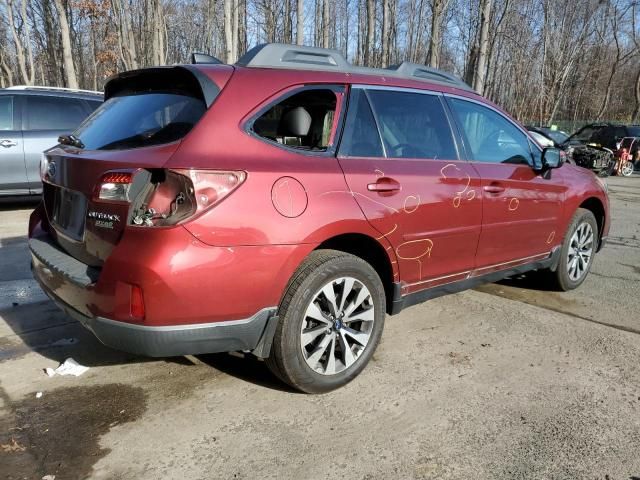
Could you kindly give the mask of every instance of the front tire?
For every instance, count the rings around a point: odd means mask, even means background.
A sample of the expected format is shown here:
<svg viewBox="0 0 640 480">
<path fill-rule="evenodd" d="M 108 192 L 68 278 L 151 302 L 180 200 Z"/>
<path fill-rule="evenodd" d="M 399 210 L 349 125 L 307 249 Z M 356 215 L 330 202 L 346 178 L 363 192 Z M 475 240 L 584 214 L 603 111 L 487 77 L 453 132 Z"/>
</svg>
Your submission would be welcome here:
<svg viewBox="0 0 640 480">
<path fill-rule="evenodd" d="M 386 300 L 381 279 L 371 265 L 358 257 L 343 252 L 331 250 L 318 250 L 311 253 L 294 274 L 279 308 L 279 322 L 275 333 L 270 355 L 266 362 L 271 371 L 283 381 L 298 390 L 308 393 L 324 393 L 343 386 L 355 378 L 366 366 L 378 345 L 384 326 Z"/>
<path fill-rule="evenodd" d="M 554 274 L 555 285 L 561 290 L 566 291 L 574 289 L 583 283 L 592 265 L 594 256 L 597 249 L 599 238 L 597 220 L 591 211 L 580 208 L 576 212 L 570 224 L 561 249 L 559 264 Z"/>
</svg>

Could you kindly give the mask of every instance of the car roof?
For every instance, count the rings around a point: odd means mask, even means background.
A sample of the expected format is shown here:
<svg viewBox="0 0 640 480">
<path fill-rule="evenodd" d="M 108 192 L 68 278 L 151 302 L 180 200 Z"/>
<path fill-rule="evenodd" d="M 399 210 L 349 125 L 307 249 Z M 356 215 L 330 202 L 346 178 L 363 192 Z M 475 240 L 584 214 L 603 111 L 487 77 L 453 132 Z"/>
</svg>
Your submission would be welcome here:
<svg viewBox="0 0 640 480">
<path fill-rule="evenodd" d="M 443 70 L 409 62 L 404 62 L 384 68 L 373 68 L 356 66 L 349 63 L 340 51 L 332 49 L 279 43 L 267 43 L 258 45 L 248 51 L 236 62 L 236 66 L 255 68 L 270 68 L 302 71 L 331 72 L 336 72 L 354 75 L 359 74 L 365 75 L 382 76 L 390 79 L 394 78 L 415 80 L 455 87 L 464 90 L 473 91 L 473 89 L 458 77 Z"/>
<path fill-rule="evenodd" d="M 14 86 L 11 87 L 0 89 L 0 95 L 32 95 L 58 97 L 75 98 L 96 101 L 103 101 L 103 93 L 96 91 L 62 88 L 58 87 L 36 86 Z"/>
</svg>

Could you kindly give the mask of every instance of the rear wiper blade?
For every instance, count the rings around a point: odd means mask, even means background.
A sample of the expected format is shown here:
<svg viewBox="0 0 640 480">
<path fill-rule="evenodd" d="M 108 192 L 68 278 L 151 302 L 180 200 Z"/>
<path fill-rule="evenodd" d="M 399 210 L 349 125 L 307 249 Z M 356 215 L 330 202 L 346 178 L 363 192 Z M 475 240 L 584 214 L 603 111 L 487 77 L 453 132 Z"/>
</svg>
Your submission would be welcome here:
<svg viewBox="0 0 640 480">
<path fill-rule="evenodd" d="M 63 135 L 59 136 L 58 141 L 60 144 L 74 146 L 78 148 L 84 149 L 86 147 L 85 146 L 79 138 L 74 136 L 75 135 L 68 134 L 70 135 Z"/>
</svg>

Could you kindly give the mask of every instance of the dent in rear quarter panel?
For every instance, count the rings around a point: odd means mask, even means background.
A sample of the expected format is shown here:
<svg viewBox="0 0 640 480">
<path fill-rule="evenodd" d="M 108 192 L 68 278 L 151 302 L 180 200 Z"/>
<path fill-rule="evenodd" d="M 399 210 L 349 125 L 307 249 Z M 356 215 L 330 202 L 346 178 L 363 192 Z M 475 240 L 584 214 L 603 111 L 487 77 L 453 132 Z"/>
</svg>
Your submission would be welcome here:
<svg viewBox="0 0 640 480">
<path fill-rule="evenodd" d="M 242 126 L 251 114 L 280 92 L 295 85 L 292 75 L 299 77 L 300 86 L 317 76 L 310 72 L 267 72 L 260 76 L 260 85 L 256 88 L 256 73 L 238 69 L 216 101 L 167 164 L 168 168 L 204 168 L 226 170 L 245 170 L 248 178 L 236 191 L 202 216 L 184 225 L 200 241 L 214 246 L 309 245 L 313 248 L 328 238 L 345 233 L 360 233 L 375 238 L 380 236 L 368 223 L 348 188 L 342 171 L 335 157 L 300 153 L 277 146 L 248 134 Z M 282 266 L 287 279 L 297 267 L 289 264 Z M 397 260 L 389 247 L 390 262 Z M 327 84 L 340 84 L 328 80 Z M 383 242 L 383 248 L 391 246 Z M 310 247 L 304 247 L 307 254 Z M 396 274 L 396 264 L 392 263 Z"/>
</svg>

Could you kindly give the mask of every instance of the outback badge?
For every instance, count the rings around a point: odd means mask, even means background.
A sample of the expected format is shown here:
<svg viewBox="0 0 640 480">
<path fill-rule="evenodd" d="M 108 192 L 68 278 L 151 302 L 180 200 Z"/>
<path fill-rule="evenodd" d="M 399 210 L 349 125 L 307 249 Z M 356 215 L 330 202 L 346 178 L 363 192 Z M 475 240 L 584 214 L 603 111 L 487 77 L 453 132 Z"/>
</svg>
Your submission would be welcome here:
<svg viewBox="0 0 640 480">
<path fill-rule="evenodd" d="M 93 211 L 89 211 L 87 214 L 88 218 L 91 218 L 95 220 L 95 226 L 100 228 L 113 229 L 114 227 L 114 223 L 120 221 L 119 215 Z"/>
</svg>

